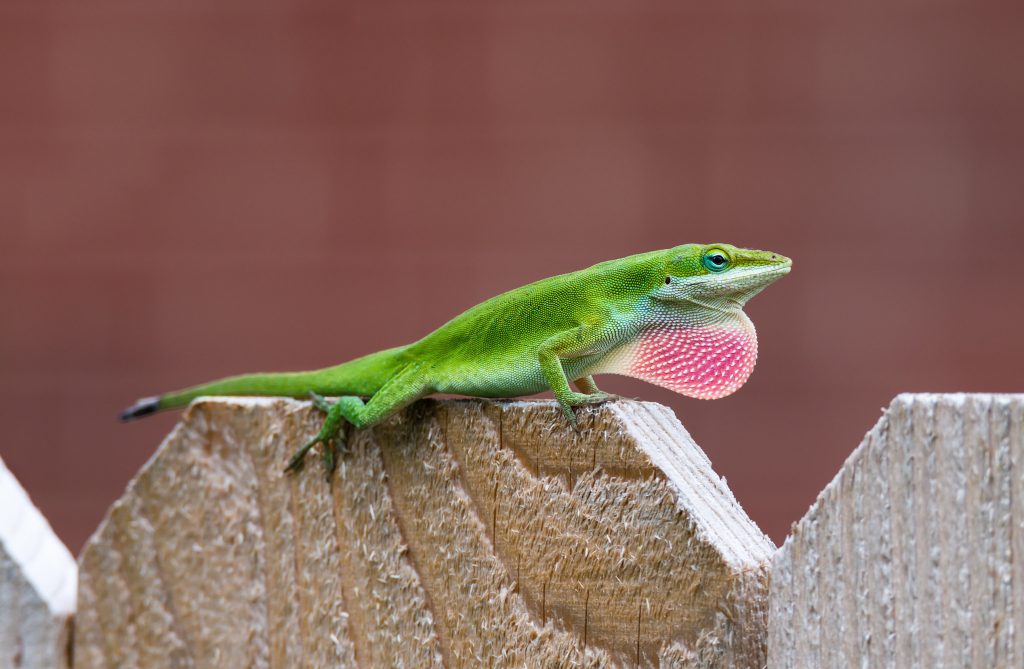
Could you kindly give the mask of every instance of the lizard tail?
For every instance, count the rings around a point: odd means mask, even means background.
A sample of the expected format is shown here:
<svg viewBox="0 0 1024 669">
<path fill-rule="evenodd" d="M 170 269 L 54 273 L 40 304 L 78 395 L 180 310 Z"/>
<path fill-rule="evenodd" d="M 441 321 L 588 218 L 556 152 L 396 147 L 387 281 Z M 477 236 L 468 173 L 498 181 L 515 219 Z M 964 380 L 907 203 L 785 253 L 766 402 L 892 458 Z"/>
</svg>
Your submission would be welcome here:
<svg viewBox="0 0 1024 669">
<path fill-rule="evenodd" d="M 183 407 L 197 397 L 214 395 L 229 396 L 281 396 L 301 398 L 308 397 L 311 392 L 333 396 L 342 395 L 371 396 L 407 363 L 404 346 L 379 352 L 333 367 L 313 371 L 274 373 L 259 373 L 234 376 L 160 395 L 141 399 L 120 414 L 121 421 L 130 421 L 167 409 Z"/>
</svg>

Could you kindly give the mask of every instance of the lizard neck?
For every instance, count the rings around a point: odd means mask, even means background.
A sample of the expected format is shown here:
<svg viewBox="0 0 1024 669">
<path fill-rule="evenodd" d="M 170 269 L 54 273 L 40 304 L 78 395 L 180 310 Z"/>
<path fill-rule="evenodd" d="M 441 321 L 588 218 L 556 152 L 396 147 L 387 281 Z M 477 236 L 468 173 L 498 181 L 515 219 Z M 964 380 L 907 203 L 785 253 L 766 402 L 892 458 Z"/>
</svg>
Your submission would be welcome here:
<svg viewBox="0 0 1024 669">
<path fill-rule="evenodd" d="M 743 385 L 754 369 L 757 356 L 757 338 L 753 322 L 741 311 L 713 312 L 705 310 L 672 311 L 660 309 L 642 324 L 633 338 L 612 350 L 597 366 L 595 371 L 620 374 L 640 379 L 697 399 L 717 399 L 733 393 Z"/>
</svg>

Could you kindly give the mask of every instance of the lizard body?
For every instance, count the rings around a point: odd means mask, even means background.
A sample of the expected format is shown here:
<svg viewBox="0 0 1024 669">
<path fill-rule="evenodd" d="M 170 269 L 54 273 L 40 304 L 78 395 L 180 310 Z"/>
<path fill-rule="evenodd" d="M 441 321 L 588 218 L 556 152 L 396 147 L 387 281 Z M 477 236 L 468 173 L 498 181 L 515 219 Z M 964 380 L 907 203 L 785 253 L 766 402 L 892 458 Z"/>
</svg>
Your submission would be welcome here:
<svg viewBox="0 0 1024 669">
<path fill-rule="evenodd" d="M 754 327 L 742 310 L 747 300 L 790 271 L 791 260 L 774 253 L 736 248 L 727 244 L 701 245 L 691 244 L 600 263 L 589 268 L 545 279 L 501 294 L 467 310 L 415 343 L 374 353 L 337 366 L 307 372 L 252 374 L 232 377 L 141 400 L 121 415 L 126 420 L 185 405 L 200 395 L 272 395 L 298 397 L 314 396 L 317 406 L 328 413 L 322 431 L 292 458 L 289 467 L 296 466 L 310 447 L 321 442 L 329 447 L 345 420 L 360 428 L 372 425 L 417 399 L 434 392 L 484 397 L 512 397 L 552 390 L 570 422 L 576 423 L 572 407 L 607 399 L 592 379 L 594 373 L 616 373 L 643 379 L 692 397 L 712 400 L 732 393 L 746 381 L 756 362 L 757 342 Z M 333 447 L 324 451 L 330 467 L 333 463 Z M 341 396 L 332 404 L 321 395 Z M 583 392 L 571 390 L 570 380 Z"/>
</svg>

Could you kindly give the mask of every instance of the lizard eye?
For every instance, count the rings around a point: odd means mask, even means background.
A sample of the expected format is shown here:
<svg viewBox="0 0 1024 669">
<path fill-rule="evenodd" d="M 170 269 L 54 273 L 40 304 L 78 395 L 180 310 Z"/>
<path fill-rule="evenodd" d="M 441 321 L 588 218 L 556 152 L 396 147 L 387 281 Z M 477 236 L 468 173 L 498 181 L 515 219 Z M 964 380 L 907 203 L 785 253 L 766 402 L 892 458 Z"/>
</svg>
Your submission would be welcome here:
<svg viewBox="0 0 1024 669">
<path fill-rule="evenodd" d="M 729 258 L 722 252 L 718 250 L 713 250 L 704 254 L 703 259 L 703 263 L 706 268 L 713 272 L 719 272 L 727 269 L 730 263 Z"/>
</svg>

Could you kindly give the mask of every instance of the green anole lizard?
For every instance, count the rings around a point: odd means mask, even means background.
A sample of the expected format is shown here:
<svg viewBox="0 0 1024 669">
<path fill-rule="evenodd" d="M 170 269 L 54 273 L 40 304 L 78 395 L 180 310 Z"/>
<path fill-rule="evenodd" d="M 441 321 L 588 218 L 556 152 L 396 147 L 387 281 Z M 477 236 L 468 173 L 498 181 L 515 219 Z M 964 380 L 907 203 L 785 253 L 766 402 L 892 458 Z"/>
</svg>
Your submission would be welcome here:
<svg viewBox="0 0 1024 669">
<path fill-rule="evenodd" d="M 322 442 L 326 468 L 333 469 L 335 442 L 344 420 L 359 428 L 371 426 L 419 398 L 435 392 L 490 398 L 522 396 L 551 389 L 570 423 L 577 424 L 573 408 L 610 398 L 596 387 L 592 374 L 613 373 L 636 377 L 694 398 L 721 398 L 740 388 L 753 370 L 757 354 L 756 329 L 741 309 L 750 298 L 790 271 L 791 261 L 781 255 L 723 244 L 703 245 L 690 244 L 604 262 L 578 271 L 538 281 L 494 297 L 462 313 L 415 343 L 374 353 L 334 367 L 295 373 L 258 373 L 232 377 L 141 400 L 121 414 L 124 421 L 181 406 L 202 395 L 262 395 L 309 397 L 327 415 L 320 432 L 289 459 L 288 470 L 297 467 L 311 447 Z M 341 396 L 332 403 L 324 396 Z"/>
</svg>

